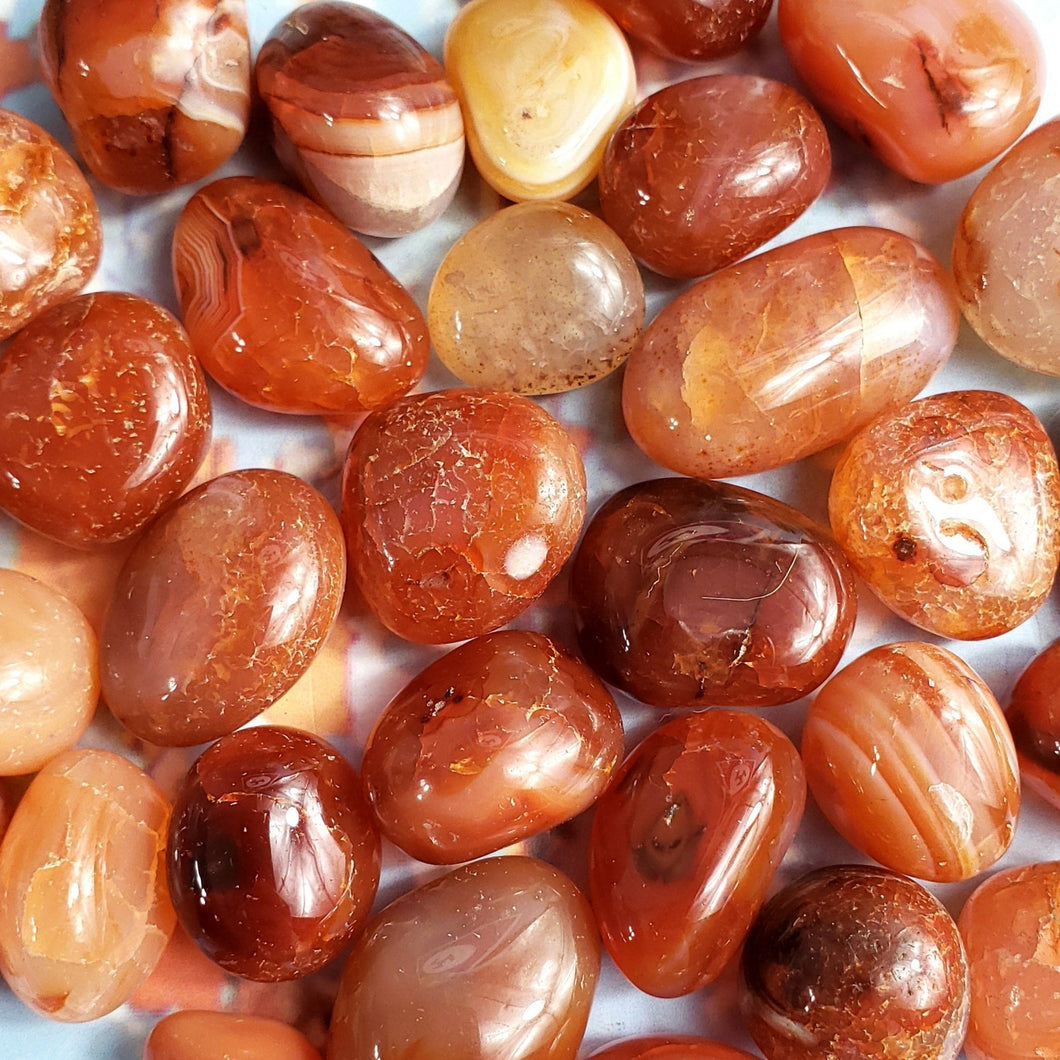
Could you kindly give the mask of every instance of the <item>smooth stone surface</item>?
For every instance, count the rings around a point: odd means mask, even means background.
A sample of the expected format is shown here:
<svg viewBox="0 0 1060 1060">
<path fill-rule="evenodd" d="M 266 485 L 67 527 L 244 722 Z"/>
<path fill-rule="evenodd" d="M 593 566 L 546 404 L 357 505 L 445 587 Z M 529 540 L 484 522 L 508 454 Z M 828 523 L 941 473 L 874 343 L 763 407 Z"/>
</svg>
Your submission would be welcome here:
<svg viewBox="0 0 1060 1060">
<path fill-rule="evenodd" d="M 596 807 L 590 847 L 590 894 L 605 946 L 621 971 L 640 989 L 655 996 L 672 997 L 688 994 L 715 980 L 738 951 L 769 890 L 773 877 L 793 838 L 804 809 L 806 785 L 797 750 L 780 730 L 750 713 L 715 709 L 693 713 L 661 725 L 631 753 Z"/>
<path fill-rule="evenodd" d="M 310 665 L 336 618 L 344 589 L 345 562 L 340 524 L 325 498 L 308 483 L 281 471 L 255 469 L 232 472 L 201 484 L 168 509 L 139 540 L 118 575 L 100 637 L 102 693 L 111 712 L 140 739 L 167 746 L 188 746 L 214 739 L 243 725 L 286 692 Z"/>
<path fill-rule="evenodd" d="M 181 211 L 173 237 L 173 270 L 181 315 L 196 352 L 207 372 L 231 393 L 251 404 L 274 411 L 299 414 L 348 414 L 379 407 L 406 393 L 423 377 L 431 348 L 426 322 L 413 297 L 360 240 L 326 211 L 291 188 L 259 178 L 241 176 L 215 181 L 196 193 Z"/>
<path fill-rule="evenodd" d="M 0 361 L 0 506 L 26 526 L 68 545 L 86 549 L 131 537 L 186 488 L 205 455 L 211 434 L 212 412 L 206 382 L 183 328 L 167 310 L 143 298 L 114 291 L 79 295 L 43 312 L 12 339 Z"/>
<path fill-rule="evenodd" d="M 881 415 L 851 438 L 832 475 L 828 504 L 832 533 L 859 574 L 888 607 L 916 626 L 944 637 L 969 640 L 997 636 L 1025 622 L 1047 600 L 1060 562 L 1060 471 L 1051 441 L 1038 417 L 1014 398 L 993 391 L 958 391 L 929 396 Z"/>
<path fill-rule="evenodd" d="M 1033 130 L 996 164 L 971 194 L 959 220 L 953 243 L 952 267 L 962 311 L 979 336 L 998 353 L 1025 368 L 1054 376 L 1060 375 L 1060 117 Z"/>
<path fill-rule="evenodd" d="M 453 199 L 463 166 L 465 145 L 460 105 L 441 65 L 413 38 L 383 15 L 354 3 L 318 2 L 301 5 L 275 27 L 259 52 L 255 66 L 256 85 L 271 115 L 276 153 L 309 194 L 355 231 L 385 237 L 404 235 L 424 227 L 442 213 Z"/>
<path fill-rule="evenodd" d="M 393 699 L 376 722 L 365 748 L 361 769 L 368 797 L 384 835 L 404 850 L 425 862 L 448 864 L 474 859 L 560 824 L 591 806 L 607 785 L 623 753 L 623 723 L 612 695 L 587 666 L 547 637 L 527 630 L 500 631 L 465 643 L 429 665 Z"/>
<path fill-rule="evenodd" d="M 171 1013 L 156 1023 L 145 1042 L 142 1060 L 320 1060 L 320 1054 L 300 1032 L 276 1019 L 214 1011 L 184 1010 Z"/>
<path fill-rule="evenodd" d="M 372 1060 L 384 1056 L 414 1056 L 419 1060 L 446 1060 L 457 1057 L 479 1060 L 574 1060 L 585 1028 L 599 970 L 599 942 L 590 905 L 561 872 L 536 859 L 512 856 L 487 859 L 463 866 L 402 896 L 375 917 L 352 948 L 339 989 L 332 1020 L 328 1060 Z"/>
<path fill-rule="evenodd" d="M 32 781 L 14 813 L 0 849 L 0 971 L 15 994 L 38 1013 L 65 1023 L 98 1019 L 124 1003 L 155 968 L 176 922 L 165 884 L 163 859 L 169 806 L 152 780 L 124 757 L 104 750 L 70 750 L 49 762 Z"/>
<path fill-rule="evenodd" d="M 794 89 L 779 81 L 757 76 L 732 74 L 695 77 L 669 85 L 648 96 L 621 122 L 605 149 L 598 181 L 602 215 L 642 264 L 669 277 L 690 278 L 716 271 L 759 247 L 796 220 L 824 190 L 831 174 L 831 152 L 825 126 L 810 103 Z"/>
<path fill-rule="evenodd" d="M 673 1035 L 630 1039 L 605 1047 L 590 1054 L 589 1060 L 753 1060 L 752 1055 L 729 1045 L 688 1035 Z"/>
<path fill-rule="evenodd" d="M 500 194 L 515 201 L 569 198 L 585 187 L 596 175 L 607 139 L 635 100 L 636 73 L 628 44 L 616 24 L 589 0 L 473 0 L 462 6 L 450 24 L 445 43 L 445 67 L 459 97 L 471 156 L 482 178 Z"/>
<path fill-rule="evenodd" d="M 636 483 L 605 502 L 589 523 L 571 569 L 571 596 L 580 646 L 588 662 L 606 680 L 644 702 L 660 707 L 767 706 L 796 700 L 818 686 L 837 666 L 855 621 L 856 595 L 852 572 L 838 548 L 809 519 L 781 502 L 735 485 L 673 478 Z"/>
<path fill-rule="evenodd" d="M 858 866 L 828 866 L 803 875 L 770 899 L 752 928 L 742 956 L 741 1003 L 751 1035 L 768 1060 L 955 1060 L 960 1051 L 970 1008 L 968 964 L 956 924 L 939 900 L 914 881 L 881 868 Z"/>
<path fill-rule="evenodd" d="M 843 440 L 882 411 L 914 398 L 947 359 L 957 340 L 959 313 L 948 274 L 926 249 L 904 235 L 881 228 L 857 227 L 817 233 L 727 267 L 678 295 L 654 318 L 627 362 L 623 387 L 624 421 L 637 444 L 657 463 L 681 474 L 710 479 L 743 475 L 785 465 Z"/>
<path fill-rule="evenodd" d="M 819 691 L 809 709 L 803 728 L 801 751 L 812 796 L 828 820 L 853 846 L 890 869 L 933 882 L 952 882 L 977 876 L 1004 855 L 1015 833 L 1020 803 L 1019 772 L 1013 740 L 999 705 L 985 681 L 949 649 L 925 643 L 907 642 L 875 646 L 839 671 Z"/>
<path fill-rule="evenodd" d="M 501 391 L 461 388 L 407 397 L 369 415 L 354 436 L 343 468 L 342 513 L 352 578 L 383 625 L 403 638 L 423 643 L 449 643 L 487 633 L 507 623 L 539 597 L 570 555 L 581 530 L 585 509 L 585 474 L 580 454 L 563 426 L 529 398 Z"/>
<path fill-rule="evenodd" d="M 167 845 L 167 879 L 179 920 L 204 952 L 226 970 L 257 981 L 273 982 L 298 978 L 320 969 L 340 952 L 366 921 L 379 883 L 380 839 L 354 769 L 331 745 L 309 733 L 273 726 L 257 726 L 235 732 L 215 742 L 196 760 L 175 798 Z"/>
<path fill-rule="evenodd" d="M 45 0 L 39 23 L 39 50 L 43 75 L 71 129 L 78 150 L 94 176 L 111 187 L 130 194 L 154 194 L 204 178 L 228 159 L 243 141 L 250 114 L 250 49 L 244 0 L 161 0 L 148 4 L 138 0 Z"/>
<path fill-rule="evenodd" d="M 444 364 L 465 383 L 531 394 L 546 394 L 570 390 L 602 378 L 623 363 L 640 333 L 645 313 L 643 281 L 632 256 L 623 241 L 594 214 L 565 202 L 528 202 L 500 210 L 474 226 L 449 249 L 434 274 L 428 304 L 428 319 L 433 346 Z"/>
<path fill-rule="evenodd" d="M 1042 649 L 1021 673 L 1013 688 L 1006 715 L 1016 748 L 1022 782 L 1025 786 L 1060 810 L 1060 640 Z"/>
</svg>

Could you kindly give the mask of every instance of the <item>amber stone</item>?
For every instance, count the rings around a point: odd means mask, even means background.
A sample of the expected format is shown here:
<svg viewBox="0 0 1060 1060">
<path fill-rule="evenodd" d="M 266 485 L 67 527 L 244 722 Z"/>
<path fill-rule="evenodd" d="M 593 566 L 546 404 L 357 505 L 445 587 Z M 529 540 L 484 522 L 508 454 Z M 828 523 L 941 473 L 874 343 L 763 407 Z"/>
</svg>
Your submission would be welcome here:
<svg viewBox="0 0 1060 1060">
<path fill-rule="evenodd" d="M 252 980 L 273 982 L 298 978 L 319 969 L 337 955 L 366 921 L 378 886 L 381 854 L 378 833 L 361 792 L 361 781 L 352 766 L 325 741 L 307 733 L 275 726 L 253 726 L 215 741 L 194 763 L 175 798 L 167 845 L 168 883 L 180 922 L 208 956 L 227 970 Z"/>
<path fill-rule="evenodd" d="M 838 548 L 811 521 L 791 507 L 759 493 L 730 484 L 672 478 L 636 483 L 610 498 L 590 521 L 572 566 L 571 591 L 580 646 L 587 660 L 602 677 L 644 702 L 665 708 L 719 705 L 769 706 L 798 699 L 819 685 L 837 666 L 856 618 L 856 595 L 852 572 Z"/>
<path fill-rule="evenodd" d="M 1060 1054 L 1060 861 L 1008 868 L 982 882 L 964 904 L 957 922 L 968 953 L 971 987 L 970 1019 L 964 1048 L 967 1060 L 1034 1060 Z"/>
<path fill-rule="evenodd" d="M 1045 58 L 1033 26 L 1013 0 L 820 0 L 778 0 L 778 20 L 782 42 L 792 64 L 818 104 L 848 132 L 866 145 L 887 165 L 912 180 L 929 183 L 948 181 L 966 175 L 999 155 L 1020 136 L 1037 111 L 1045 76 Z"/>
<path fill-rule="evenodd" d="M 97 637 L 80 609 L 64 593 L 16 570 L 0 569 L 0 777 L 35 772 L 52 758 L 77 744 L 93 716 L 99 693 Z"/>
<path fill-rule="evenodd" d="M 949 357 L 957 339 L 959 312 L 947 272 L 923 247 L 900 233 L 861 226 L 818 233 L 735 264 L 701 281 L 673 299 L 653 320 L 627 362 L 623 392 L 624 419 L 635 441 L 653 460 L 677 472 L 703 478 L 723 478 L 778 467 L 824 449 L 846 438 L 878 413 L 912 399 Z"/>
<path fill-rule="evenodd" d="M 300 1032 L 276 1019 L 225 1012 L 185 1010 L 171 1013 L 155 1024 L 144 1045 L 142 1060 L 320 1060 L 320 1054 Z"/>
<path fill-rule="evenodd" d="M 715 980 L 739 949 L 797 829 L 804 808 L 806 785 L 797 750 L 778 728 L 748 712 L 709 710 L 680 717 L 659 727 L 633 751 L 596 807 L 590 845 L 590 893 L 604 943 L 619 969 L 640 989 L 655 996 L 672 997 L 689 993 Z"/>
<path fill-rule="evenodd" d="M 462 866 L 402 896 L 376 916 L 353 946 L 339 989 L 332 1018 L 328 1060 L 375 1060 L 380 1057 L 415 1057 L 419 1060 L 446 1060 L 457 1057 L 479 1060 L 574 1060 L 587 1022 L 600 962 L 599 941 L 588 902 L 563 873 L 536 859 L 516 856 L 487 859 Z"/>
<path fill-rule="evenodd" d="M 69 545 L 88 548 L 130 537 L 187 487 L 209 444 L 212 416 L 207 384 L 182 327 L 164 308 L 144 299 L 120 292 L 82 294 L 43 312 L 12 339 L 0 361 L 0 507 L 30 528 Z"/>
<path fill-rule="evenodd" d="M 602 215 L 644 265 L 666 276 L 686 278 L 704 275 L 732 263 L 776 235 L 803 213 L 824 189 L 831 173 L 831 152 L 825 127 L 808 100 L 786 84 L 760 76 L 728 74 L 696 77 L 667 86 L 648 96 L 623 120 L 606 146 L 598 181 Z"/>
<path fill-rule="evenodd" d="M 1020 806 L 1019 771 L 1012 737 L 998 703 L 984 680 L 957 656 L 942 646 L 913 642 L 881 645 L 864 653 L 832 677 L 816 695 L 805 720 L 801 748 L 810 789 L 823 814 L 852 845 L 888 868 L 930 881 L 947 882 L 968 879 L 989 868 L 1005 853 L 1013 837 Z"/>
<path fill-rule="evenodd" d="M 39 23 L 39 49 L 43 74 L 73 133 L 76 146 L 93 174 L 105 184 L 131 194 L 157 193 L 204 178 L 232 155 L 243 139 L 250 112 L 250 53 L 244 0 L 68 0 L 45 0 Z"/>
<path fill-rule="evenodd" d="M 236 471 L 205 482 L 183 497 L 154 522 L 129 555 L 118 576 L 100 636 L 102 693 L 111 711 L 133 734 L 157 744 L 189 746 L 229 733 L 261 712 L 294 684 L 314 658 L 336 618 L 344 589 L 345 563 L 341 530 L 336 516 L 322 495 L 307 483 L 287 473 L 263 469 Z"/>
<path fill-rule="evenodd" d="M 510 629 L 471 640 L 432 663 L 398 694 L 379 717 L 366 745 L 361 769 L 368 797 L 385 836 L 421 861 L 446 864 L 471 860 L 559 824 L 591 806 L 606 787 L 623 752 L 623 724 L 613 697 L 588 667 L 542 634 Z"/>
<path fill-rule="evenodd" d="M 45 309 L 79 292 L 94 274 L 101 255 L 102 231 L 98 209 L 92 192 L 80 169 L 63 147 L 42 128 L 20 115 L 0 108 L 0 244 L 5 249 L 0 257 L 0 341 L 8 337 Z"/>
<path fill-rule="evenodd" d="M 611 1045 L 590 1054 L 589 1060 L 755 1060 L 750 1054 L 724 1043 L 687 1035 L 673 1035 L 629 1039 Z"/>
<path fill-rule="evenodd" d="M 159 961 L 176 920 L 165 886 L 163 861 L 169 806 L 151 779 L 129 760 L 105 750 L 70 750 L 51 760 L 34 778 L 14 814 L 0 849 L 0 970 L 16 995 L 40 1014 L 66 1023 L 98 1019 L 124 1003 Z"/>
<path fill-rule="evenodd" d="M 1050 592 L 1060 560 L 1060 471 L 1050 438 L 1036 416 L 1013 397 L 990 391 L 959 391 L 934 395 L 884 413 L 852 438 L 834 471 L 829 494 L 829 517 L 835 537 L 859 574 L 886 605 L 916 626 L 946 638 L 977 639 L 999 635 L 1021 624 L 1040 607 Z"/>
<path fill-rule="evenodd" d="M 377 236 L 399 236 L 420 229 L 440 215 L 453 199 L 463 167 L 465 144 L 460 105 L 441 65 L 414 38 L 381 14 L 349 2 L 313 2 L 299 6 L 273 29 L 258 55 L 255 67 L 256 85 L 271 114 L 276 153 L 309 194 L 353 230 Z"/>
<path fill-rule="evenodd" d="M 1014 685 L 1006 715 L 1015 744 L 1022 781 L 1025 785 L 1060 810 L 1060 640 L 1040 651 L 1021 674 Z"/>
<path fill-rule="evenodd" d="M 505 392 L 466 388 L 410 396 L 370 414 L 354 436 L 343 468 L 342 511 L 352 577 L 381 622 L 400 636 L 417 642 L 446 643 L 481 635 L 506 624 L 540 595 L 570 555 L 581 530 L 585 508 L 585 476 L 580 454 L 563 426 L 529 398 Z"/>
<path fill-rule="evenodd" d="M 191 198 L 178 219 L 173 240 L 173 270 L 181 314 L 196 352 L 207 372 L 226 389 L 250 404 L 280 412 L 306 414 L 346 414 L 378 407 L 408 392 L 423 376 L 431 347 L 423 314 L 410 294 L 358 238 L 321 207 L 292 189 L 260 178 L 237 176 L 210 183 Z"/>
<path fill-rule="evenodd" d="M 566 199 L 583 189 L 597 173 L 606 141 L 635 99 L 636 73 L 628 44 L 616 24 L 590 0 L 472 0 L 461 7 L 450 24 L 445 43 L 445 67 L 461 102 L 470 153 L 480 175 L 500 194 L 512 200 Z"/>
<path fill-rule="evenodd" d="M 644 285 L 632 255 L 620 238 L 594 214 L 565 202 L 527 202 L 501 210 L 475 225 L 446 253 L 433 277 L 428 304 L 428 320 L 434 348 L 447 367 L 464 382 L 532 395 L 565 391 L 588 384 L 610 373 L 624 361 L 640 333 L 645 311 Z"/>
<path fill-rule="evenodd" d="M 952 265 L 962 312 L 979 336 L 998 353 L 1025 368 L 1055 376 L 1060 374 L 1060 235 L 1055 222 L 1060 213 L 1060 117 L 1032 131 L 998 162 L 972 193 L 962 213 L 954 238 Z"/>
<path fill-rule="evenodd" d="M 968 1019 L 969 999 L 968 965 L 961 938 L 953 919 L 939 900 L 913 880 L 879 867 L 845 865 L 820 868 L 800 877 L 769 900 L 750 931 L 742 958 L 742 1005 L 750 1033 L 768 1060 L 953 1060 L 958 1056 Z"/>
</svg>

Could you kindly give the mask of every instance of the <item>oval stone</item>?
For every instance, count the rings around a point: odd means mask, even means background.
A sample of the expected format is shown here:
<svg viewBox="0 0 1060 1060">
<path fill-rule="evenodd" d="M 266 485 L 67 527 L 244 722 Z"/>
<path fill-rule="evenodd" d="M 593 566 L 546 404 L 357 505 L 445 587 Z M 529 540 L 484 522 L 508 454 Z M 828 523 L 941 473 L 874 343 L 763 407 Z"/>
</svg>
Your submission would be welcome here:
<svg viewBox="0 0 1060 1060">
<path fill-rule="evenodd" d="M 631 1039 L 613 1044 L 590 1054 L 589 1060 L 754 1060 L 752 1055 L 734 1047 L 723 1043 L 687 1035 L 673 1035 Z"/>
<path fill-rule="evenodd" d="M 321 1055 L 300 1032 L 276 1019 L 225 1012 L 184 1010 L 171 1013 L 154 1025 L 145 1043 L 142 1060 L 210 1060 L 214 1057 L 222 1057 L 226 1060 L 321 1060 Z"/>
<path fill-rule="evenodd" d="M 1006 715 L 1015 745 L 1023 784 L 1060 810 L 1060 641 L 1055 641 L 1038 653 L 1020 675 L 1013 688 Z"/>
</svg>

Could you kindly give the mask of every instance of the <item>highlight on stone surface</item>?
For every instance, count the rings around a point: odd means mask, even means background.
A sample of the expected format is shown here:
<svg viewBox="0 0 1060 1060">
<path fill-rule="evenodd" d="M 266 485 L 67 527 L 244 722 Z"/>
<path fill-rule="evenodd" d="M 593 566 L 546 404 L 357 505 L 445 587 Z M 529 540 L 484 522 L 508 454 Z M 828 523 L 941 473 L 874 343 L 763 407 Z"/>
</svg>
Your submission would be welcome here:
<svg viewBox="0 0 1060 1060">
<path fill-rule="evenodd" d="M 723 1043 L 688 1035 L 649 1036 L 648 1037 L 624 1040 L 605 1047 L 590 1054 L 589 1060 L 753 1060 L 752 1055 L 734 1047 Z"/>
<path fill-rule="evenodd" d="M 1060 810 L 1060 642 L 1054 641 L 1039 652 L 1020 674 L 1012 690 L 1006 716 L 1015 744 L 1023 784 Z"/>
<path fill-rule="evenodd" d="M 277 1019 L 223 1012 L 186 1009 L 170 1013 L 156 1023 L 145 1042 L 142 1060 L 209 1060 L 216 1056 L 231 1060 L 321 1060 L 320 1054 L 300 1032 Z"/>
</svg>

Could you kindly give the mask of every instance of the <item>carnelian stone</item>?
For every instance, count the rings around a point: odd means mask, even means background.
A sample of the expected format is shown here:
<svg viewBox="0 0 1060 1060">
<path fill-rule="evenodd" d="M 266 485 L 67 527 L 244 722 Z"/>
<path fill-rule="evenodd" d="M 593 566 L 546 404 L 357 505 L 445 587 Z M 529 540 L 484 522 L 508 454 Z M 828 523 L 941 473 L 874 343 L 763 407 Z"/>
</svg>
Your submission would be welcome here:
<svg viewBox="0 0 1060 1060">
<path fill-rule="evenodd" d="M 1060 642 L 1054 642 L 1042 650 L 1025 669 L 1015 683 L 1006 715 L 1015 744 L 1022 780 L 1030 788 L 1060 810 Z"/>
<path fill-rule="evenodd" d="M 587 666 L 541 634 L 511 629 L 466 642 L 430 665 L 399 693 L 379 717 L 365 748 L 361 770 L 370 802 L 385 835 L 404 850 L 430 863 L 452 863 L 474 859 L 554 826 L 589 808 L 607 785 L 623 751 L 622 720 L 612 695 Z"/>
<path fill-rule="evenodd" d="M 831 153 L 826 129 L 811 104 L 788 84 L 758 76 L 733 74 L 702 76 L 667 86 L 648 96 L 624 119 L 606 145 L 598 180 L 602 216 L 643 264 L 666 276 L 687 278 L 704 275 L 732 263 L 776 235 L 802 214 L 825 188 L 831 172 Z"/>
<path fill-rule="evenodd" d="M 63 147 L 44 130 L 18 114 L 0 108 L 0 244 L 5 249 L 0 258 L 0 341 L 8 337 L 45 309 L 79 292 L 93 276 L 101 255 L 102 232 L 99 213 L 94 196 L 79 168 Z"/>
<path fill-rule="evenodd" d="M 580 645 L 587 660 L 601 676 L 644 702 L 664 708 L 724 705 L 769 706 L 797 699 L 819 685 L 836 667 L 853 627 L 857 602 L 852 572 L 838 548 L 809 519 L 781 502 L 735 485 L 671 478 L 638 483 L 621 491 L 604 504 L 589 523 L 572 567 L 571 590 Z"/>
<path fill-rule="evenodd" d="M 800 877 L 770 899 L 749 933 L 742 957 L 741 1003 L 751 1035 L 768 1060 L 892 1060 L 955 1060 L 960 1051 L 969 1011 L 968 961 L 955 923 L 940 901 L 915 881 L 878 867 L 846 865 L 824 867 Z"/>
<path fill-rule="evenodd" d="M 612 785 L 599 801 L 594 818 L 590 849 L 590 893 L 605 946 L 621 971 L 640 989 L 657 996 L 672 997 L 689 993 L 714 980 L 738 951 L 797 829 L 804 808 L 806 785 L 797 750 L 780 730 L 750 713 L 709 709 L 668 722 L 649 735 L 624 762 Z"/>
<path fill-rule="evenodd" d="M 582 525 L 585 508 L 585 476 L 580 454 L 562 425 L 530 399 L 511 393 L 468 388 L 410 396 L 370 414 L 354 436 L 344 465 L 342 514 L 352 575 L 371 608 L 389 629 L 408 640 L 444 644 L 491 632 L 517 615 L 540 595 L 572 552 Z"/>
<path fill-rule="evenodd" d="M 599 970 L 600 948 L 591 908 L 577 888 L 558 870 L 533 858 L 511 856 L 481 860 L 456 869 L 402 896 L 379 913 L 355 942 L 346 965 L 333 1012 L 328 1060 L 375 1060 L 380 1057 L 416 1056 L 417 1060 L 446 1060 L 457 1057 L 484 1060 L 574 1060 L 586 1025 Z"/>
<path fill-rule="evenodd" d="M 801 749 L 811 793 L 826 817 L 851 844 L 890 869 L 935 882 L 961 881 L 986 870 L 1005 853 L 1014 835 L 1020 802 L 1018 765 L 1012 738 L 998 703 L 983 679 L 957 656 L 941 646 L 910 642 L 877 646 L 859 657 L 832 677 L 817 694 L 805 719 Z"/>
<path fill-rule="evenodd" d="M 1040 101 L 1045 69 L 1044 54 L 1032 24 L 1013 0 L 831 0 L 778 0 L 778 21 L 783 45 L 795 69 L 818 104 L 848 132 L 866 144 L 884 163 L 912 180 L 933 184 L 961 177 L 993 159 L 1015 141 L 1032 120 Z"/>
<path fill-rule="evenodd" d="M 171 1013 L 156 1023 L 145 1042 L 142 1060 L 321 1060 L 320 1054 L 300 1032 L 276 1019 L 214 1011 L 185 1010 Z"/>
<path fill-rule="evenodd" d="M 43 74 L 73 133 L 76 145 L 92 173 L 106 185 L 128 193 L 148 195 L 204 178 L 232 155 L 244 137 L 250 113 L 250 50 L 244 0 L 157 0 L 45 0 L 39 23 L 39 48 Z"/>
<path fill-rule="evenodd" d="M 970 1019 L 964 1049 L 968 1060 L 1031 1060 L 1060 1054 L 1060 951 L 1056 942 L 1060 936 L 1060 861 L 1007 868 L 981 883 L 964 904 L 957 922 L 968 953 L 971 987 Z"/>
<path fill-rule="evenodd" d="M 686 1035 L 673 1035 L 631 1039 L 613 1044 L 590 1054 L 589 1060 L 755 1060 L 750 1054 L 723 1043 Z"/>
<path fill-rule="evenodd" d="M 858 227 L 818 233 L 737 263 L 701 281 L 673 299 L 651 322 L 627 362 L 623 390 L 624 419 L 635 441 L 652 459 L 676 472 L 702 478 L 725 478 L 781 466 L 841 441 L 880 412 L 912 399 L 947 359 L 957 340 L 959 313 L 948 274 L 927 250 L 906 236 L 880 228 Z"/>
<path fill-rule="evenodd" d="M 88 548 L 124 539 L 134 534 L 186 488 L 206 452 L 212 424 L 211 405 L 205 379 L 182 327 L 165 309 L 142 298 L 113 291 L 77 296 L 42 313 L 11 340 L 0 361 L 0 506 L 28 527 L 71 546 Z"/>
<path fill-rule="evenodd" d="M 323 209 L 296 191 L 264 179 L 240 176 L 215 181 L 192 196 L 177 221 L 173 245 L 174 278 L 182 317 L 200 361 L 213 378 L 232 393 L 251 404 L 280 412 L 307 414 L 345 414 L 378 407 L 408 392 L 423 376 L 430 350 L 425 318 L 411 295 L 356 236 Z"/>
<path fill-rule="evenodd" d="M 187 746 L 214 739 L 247 722 L 287 691 L 310 665 L 336 618 L 344 589 L 345 563 L 341 527 L 328 503 L 314 487 L 287 473 L 263 469 L 236 471 L 205 482 L 176 502 L 146 531 L 120 570 L 100 636 L 102 697 L 118 719 L 137 736 L 157 744 Z"/>
<path fill-rule="evenodd" d="M 1060 471 L 1051 441 L 1036 415 L 1012 397 L 991 391 L 960 391 L 934 395 L 882 414 L 850 440 L 833 473 L 828 502 L 832 532 L 855 568 L 885 605 L 915 625 L 943 637 L 978 639 L 1004 634 L 1029 618 L 1049 595 L 1060 561 Z"/>
<path fill-rule="evenodd" d="M 273 726 L 255 726 L 230 734 L 211 745 L 194 763 L 175 799 L 167 846 L 168 882 L 179 920 L 207 955 L 227 970 L 254 980 L 272 982 L 297 978 L 319 969 L 339 953 L 367 919 L 377 889 L 381 856 L 379 838 L 354 768 L 326 742 L 305 732 Z"/>
</svg>

